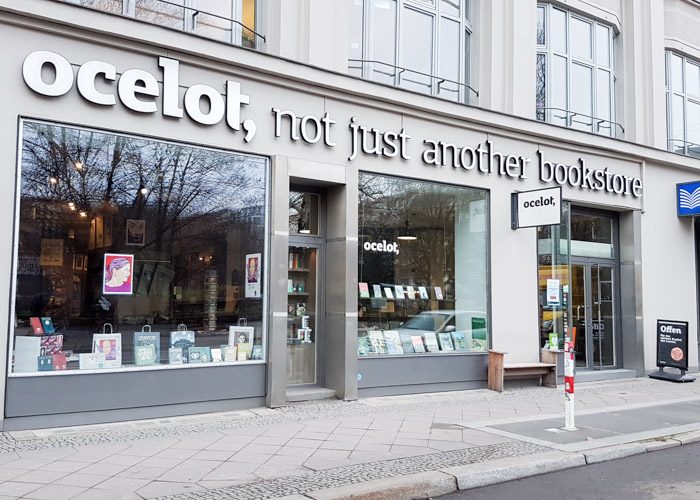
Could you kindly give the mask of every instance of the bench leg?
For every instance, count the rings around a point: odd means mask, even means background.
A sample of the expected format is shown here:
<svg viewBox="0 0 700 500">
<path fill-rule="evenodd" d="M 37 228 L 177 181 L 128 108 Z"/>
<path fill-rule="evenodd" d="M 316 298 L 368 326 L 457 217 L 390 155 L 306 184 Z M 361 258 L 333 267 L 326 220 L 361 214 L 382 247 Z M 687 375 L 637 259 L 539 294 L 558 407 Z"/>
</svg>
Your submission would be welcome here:
<svg viewBox="0 0 700 500">
<path fill-rule="evenodd" d="M 543 376 L 543 381 L 544 385 L 548 387 L 555 388 L 557 387 L 556 372 L 556 370 L 550 370 L 548 374 Z"/>
<path fill-rule="evenodd" d="M 498 367 L 489 366 L 488 373 L 488 381 L 487 383 L 488 389 L 500 392 L 502 392 L 503 388 L 503 380 L 504 376 L 502 368 L 499 371 Z"/>
</svg>

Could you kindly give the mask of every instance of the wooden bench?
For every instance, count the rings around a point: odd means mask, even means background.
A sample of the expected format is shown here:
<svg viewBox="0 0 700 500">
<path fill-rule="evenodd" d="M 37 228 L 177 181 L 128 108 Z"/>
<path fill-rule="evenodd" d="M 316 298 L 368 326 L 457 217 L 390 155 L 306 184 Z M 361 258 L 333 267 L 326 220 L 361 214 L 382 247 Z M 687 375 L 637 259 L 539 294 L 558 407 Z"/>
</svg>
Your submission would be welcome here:
<svg viewBox="0 0 700 500">
<path fill-rule="evenodd" d="M 504 363 L 505 353 L 491 350 L 488 350 L 488 389 L 503 392 L 503 387 L 504 379 L 523 379 L 537 377 L 540 379 L 540 385 L 544 385 L 548 387 L 556 388 L 557 384 L 556 379 L 556 364 L 544 363 Z"/>
</svg>

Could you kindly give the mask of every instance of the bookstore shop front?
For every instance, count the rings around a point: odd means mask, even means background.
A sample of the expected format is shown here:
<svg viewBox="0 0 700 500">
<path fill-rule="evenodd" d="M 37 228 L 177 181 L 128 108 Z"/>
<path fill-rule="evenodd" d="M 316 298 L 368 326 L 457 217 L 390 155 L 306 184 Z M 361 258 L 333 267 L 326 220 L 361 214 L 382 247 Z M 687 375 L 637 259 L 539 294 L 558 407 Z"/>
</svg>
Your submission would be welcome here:
<svg viewBox="0 0 700 500">
<path fill-rule="evenodd" d="M 211 59 L 176 52 L 192 39 L 174 32 L 168 47 L 147 24 L 139 27 L 154 43 L 128 49 L 116 38 L 91 39 L 85 31 L 69 36 L 48 21 L 42 30 L 7 22 L 0 30 L 5 75 L 0 84 L 6 105 L 0 118 L 0 154 L 8 172 L 13 164 L 16 182 L 0 184 L 0 228 L 7 237 L 0 244 L 5 273 L 0 304 L 0 367 L 5 366 L 3 429 L 44 427 L 288 404 L 294 391 L 325 391 L 345 401 L 365 396 L 485 387 L 487 349 L 504 350 L 516 361 L 537 361 L 548 336 L 581 319 L 592 283 L 602 283 L 612 319 L 603 325 L 611 340 L 602 347 L 581 336 L 581 368 L 644 366 L 643 352 L 621 357 L 625 347 L 639 345 L 639 330 L 623 321 L 635 315 L 635 275 L 622 252 L 638 241 L 643 175 L 639 158 L 611 152 L 612 140 L 606 153 L 546 135 L 553 127 L 537 124 L 540 135 L 524 130 L 534 123 L 411 93 L 412 105 L 401 102 L 404 92 L 200 39 Z M 566 203 L 564 225 L 548 229 L 511 229 L 511 193 L 558 186 Z M 585 187 L 572 176 L 585 170 L 594 181 Z M 559 307 L 545 300 L 556 279 Z M 684 228 L 671 237 L 684 242 Z"/>
</svg>

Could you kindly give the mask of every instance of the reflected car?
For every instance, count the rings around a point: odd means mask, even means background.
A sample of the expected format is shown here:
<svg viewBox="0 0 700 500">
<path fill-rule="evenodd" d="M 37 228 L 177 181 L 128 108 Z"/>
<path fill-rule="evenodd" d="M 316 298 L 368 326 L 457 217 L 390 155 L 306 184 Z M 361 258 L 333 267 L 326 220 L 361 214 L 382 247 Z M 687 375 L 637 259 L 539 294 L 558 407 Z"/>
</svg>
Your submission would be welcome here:
<svg viewBox="0 0 700 500">
<path fill-rule="evenodd" d="M 438 335 L 444 333 L 450 334 L 458 332 L 463 332 L 469 343 L 469 350 L 484 350 L 488 347 L 486 342 L 487 318 L 486 312 L 480 311 L 456 310 L 434 310 L 430 311 L 424 311 L 403 323 L 398 329 L 402 342 L 410 342 L 410 336 L 423 336 L 427 333 L 434 333 Z"/>
</svg>

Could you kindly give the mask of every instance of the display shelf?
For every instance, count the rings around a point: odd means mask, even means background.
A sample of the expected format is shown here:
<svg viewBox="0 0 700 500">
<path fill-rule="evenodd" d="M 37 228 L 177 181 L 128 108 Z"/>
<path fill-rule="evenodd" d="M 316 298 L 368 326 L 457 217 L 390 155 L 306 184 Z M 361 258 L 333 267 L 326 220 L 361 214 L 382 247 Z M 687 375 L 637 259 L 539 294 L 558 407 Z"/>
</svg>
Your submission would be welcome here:
<svg viewBox="0 0 700 500">
<path fill-rule="evenodd" d="M 309 293 L 307 292 L 288 292 L 288 296 L 291 297 L 302 297 L 309 296 Z"/>
<path fill-rule="evenodd" d="M 291 272 L 308 272 L 311 270 L 308 268 L 288 268 L 288 271 Z"/>
</svg>

